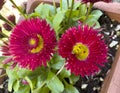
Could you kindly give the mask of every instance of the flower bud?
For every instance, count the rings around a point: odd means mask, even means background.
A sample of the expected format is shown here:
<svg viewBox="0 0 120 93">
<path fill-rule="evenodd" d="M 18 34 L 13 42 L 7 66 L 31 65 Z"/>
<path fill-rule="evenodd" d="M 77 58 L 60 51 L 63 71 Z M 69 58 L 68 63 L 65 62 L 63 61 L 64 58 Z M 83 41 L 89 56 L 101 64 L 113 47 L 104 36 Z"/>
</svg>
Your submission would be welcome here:
<svg viewBox="0 0 120 93">
<path fill-rule="evenodd" d="M 1 10 L 5 2 L 5 0 L 0 0 L 0 10 Z"/>
<path fill-rule="evenodd" d="M 14 24 L 15 24 L 15 16 L 13 15 L 11 15 L 6 18 L 10 21 Z M 3 26 L 5 29 L 9 31 L 13 29 L 12 28 L 9 24 L 5 23 L 4 22 Z"/>
</svg>

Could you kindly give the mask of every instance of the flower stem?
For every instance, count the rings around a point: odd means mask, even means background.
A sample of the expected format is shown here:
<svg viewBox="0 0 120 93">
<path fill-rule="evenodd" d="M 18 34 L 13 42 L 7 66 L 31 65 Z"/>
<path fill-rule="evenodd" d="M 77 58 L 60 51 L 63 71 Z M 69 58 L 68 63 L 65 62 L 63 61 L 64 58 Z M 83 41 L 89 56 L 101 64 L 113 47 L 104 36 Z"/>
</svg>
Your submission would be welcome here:
<svg viewBox="0 0 120 93">
<path fill-rule="evenodd" d="M 65 85 L 69 85 L 68 84 L 64 78 L 62 79 Z"/>
<path fill-rule="evenodd" d="M 0 31 L 0 35 L 1 35 L 5 37 L 9 37 L 7 35 L 1 32 Z"/>
<path fill-rule="evenodd" d="M 21 14 L 22 15 L 26 18 L 28 17 L 23 13 L 23 12 L 15 3 L 13 0 L 10 0 L 10 1 L 18 10 Z"/>
<path fill-rule="evenodd" d="M 62 0 L 60 0 L 60 9 L 62 12 Z"/>
<path fill-rule="evenodd" d="M 56 76 L 62 71 L 65 65 L 65 62 L 62 67 L 60 69 L 56 74 Z"/>
<path fill-rule="evenodd" d="M 56 9 L 56 5 L 55 0 L 53 0 L 53 4 Z"/>
<path fill-rule="evenodd" d="M 70 12 L 68 18 L 68 27 L 70 23 L 70 20 L 73 8 L 74 4 L 74 0 L 72 0 L 72 6 L 71 4 Z"/>
<path fill-rule="evenodd" d="M 12 27 L 14 27 L 14 24 L 10 21 L 4 17 L 0 14 L 0 19 L 8 24 Z"/>
<path fill-rule="evenodd" d="M 89 15 L 91 12 L 92 6 L 93 8 L 93 3 L 90 3 L 89 8 L 88 6 L 88 10 L 86 14 L 86 17 L 85 22 L 87 20 Z"/>
<path fill-rule="evenodd" d="M 55 12 L 57 12 L 56 9 L 56 4 L 55 0 L 53 0 L 53 4 L 55 8 Z"/>
<path fill-rule="evenodd" d="M 67 0 L 67 5 L 69 10 L 69 0 Z"/>
<path fill-rule="evenodd" d="M 63 69 L 65 65 L 65 63 L 64 63 L 57 73 L 56 73 L 54 77 L 53 76 L 51 80 L 54 80 L 56 76 L 60 74 L 60 73 Z"/>
<path fill-rule="evenodd" d="M 7 76 L 6 72 L 5 74 L 0 75 L 0 79 L 1 78 L 5 76 Z"/>
</svg>

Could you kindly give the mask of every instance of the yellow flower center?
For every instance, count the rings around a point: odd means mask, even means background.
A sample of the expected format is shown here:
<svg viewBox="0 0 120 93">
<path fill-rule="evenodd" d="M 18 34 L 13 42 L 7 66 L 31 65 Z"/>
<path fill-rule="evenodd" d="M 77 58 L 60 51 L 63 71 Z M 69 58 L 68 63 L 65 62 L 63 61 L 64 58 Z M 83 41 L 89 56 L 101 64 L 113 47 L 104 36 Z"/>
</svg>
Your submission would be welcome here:
<svg viewBox="0 0 120 93">
<path fill-rule="evenodd" d="M 29 42 L 30 45 L 35 45 L 36 44 L 36 40 L 32 38 L 31 38 Z"/>
<path fill-rule="evenodd" d="M 77 43 L 77 44 L 73 46 L 73 51 L 72 49 L 73 55 L 74 53 L 76 57 L 80 60 L 86 60 L 86 58 L 87 58 L 89 54 L 89 50 L 87 46 L 81 43 Z"/>
<path fill-rule="evenodd" d="M 44 44 L 43 38 L 39 35 L 37 35 L 38 39 L 39 39 L 38 46 L 37 47 L 30 50 L 31 53 L 36 53 L 40 52 L 43 48 Z M 31 39 L 30 42 L 31 46 L 32 45 L 36 44 L 36 40 L 35 39 Z"/>
</svg>

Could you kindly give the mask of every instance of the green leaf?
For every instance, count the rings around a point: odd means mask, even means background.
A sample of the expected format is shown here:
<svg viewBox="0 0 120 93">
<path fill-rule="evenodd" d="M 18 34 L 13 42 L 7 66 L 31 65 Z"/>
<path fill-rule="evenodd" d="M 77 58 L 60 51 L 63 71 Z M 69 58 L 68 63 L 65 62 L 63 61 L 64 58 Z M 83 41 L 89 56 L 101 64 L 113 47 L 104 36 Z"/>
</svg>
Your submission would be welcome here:
<svg viewBox="0 0 120 93">
<path fill-rule="evenodd" d="M 43 3 L 39 5 L 35 10 L 36 13 L 39 13 L 42 18 L 46 18 L 50 16 L 50 15 L 54 15 L 55 14 L 55 10 L 54 6 L 53 6 L 49 4 L 43 4 Z"/>
<path fill-rule="evenodd" d="M 37 17 L 41 15 L 40 14 L 35 12 L 33 14 L 32 12 L 29 16 L 29 18 Z"/>
<path fill-rule="evenodd" d="M 60 76 L 63 78 L 66 78 L 70 76 L 71 75 L 70 71 L 65 68 L 62 68 L 64 69 L 60 72 Z"/>
<path fill-rule="evenodd" d="M 79 7 L 79 15 L 81 16 L 85 16 L 87 11 L 87 5 L 85 4 L 81 4 Z"/>
<path fill-rule="evenodd" d="M 32 77 L 25 77 L 25 79 L 29 84 L 32 91 L 35 87 L 37 80 L 38 79 L 34 76 Z"/>
<path fill-rule="evenodd" d="M 78 9 L 81 3 L 74 3 L 73 10 L 77 10 L 77 7 Z"/>
<path fill-rule="evenodd" d="M 49 16 L 49 8 L 45 8 L 44 5 L 45 4 L 40 4 L 35 10 L 36 13 L 39 13 L 42 18 L 45 18 Z"/>
<path fill-rule="evenodd" d="M 98 20 L 103 13 L 99 10 L 93 10 L 90 15 L 92 15 L 93 18 L 97 20 Z"/>
<path fill-rule="evenodd" d="M 99 10 L 95 10 L 90 13 L 92 14 L 90 14 L 85 22 L 87 24 L 92 27 L 93 25 L 96 30 L 96 28 L 100 28 L 100 24 L 99 24 L 98 20 L 103 13 Z"/>
<path fill-rule="evenodd" d="M 9 78 L 8 85 L 8 90 L 11 91 L 12 91 L 12 88 L 13 86 L 17 79 L 18 80 L 19 80 L 19 76 L 17 74 L 17 68 L 11 69 L 8 68 L 7 70 L 6 68 L 6 72 Z"/>
<path fill-rule="evenodd" d="M 40 91 L 36 91 L 36 93 L 49 93 L 50 90 L 49 89 L 47 86 L 43 86 L 45 87 L 42 87 Z M 34 93 L 35 93 L 35 92 L 34 91 Z"/>
<path fill-rule="evenodd" d="M 100 24 L 99 23 L 96 19 L 92 18 L 88 18 L 85 23 L 92 27 L 94 27 L 96 30 L 96 28 L 100 28 Z"/>
<path fill-rule="evenodd" d="M 69 80 L 71 84 L 75 84 L 79 79 L 79 76 L 75 76 L 73 73 L 69 78 Z"/>
<path fill-rule="evenodd" d="M 17 74 L 18 71 L 17 68 L 11 69 L 7 68 L 9 69 L 6 69 L 6 72 L 9 78 L 14 79 L 19 79 L 19 76 Z"/>
<path fill-rule="evenodd" d="M 67 84 L 65 85 L 65 89 L 63 93 L 79 93 L 79 92 L 74 86 Z"/>
<path fill-rule="evenodd" d="M 65 12 L 66 11 L 60 11 L 62 12 L 58 12 L 55 16 L 53 20 L 53 27 L 58 35 L 58 32 L 59 34 L 58 30 L 60 27 L 60 25 L 64 18 Z"/>
<path fill-rule="evenodd" d="M 11 93 L 12 89 L 12 88 L 14 84 L 16 81 L 16 79 L 9 79 L 8 84 L 8 91 L 10 91 Z"/>
<path fill-rule="evenodd" d="M 13 92 L 15 93 L 30 93 L 30 89 L 29 85 L 21 85 L 18 91 Z"/>
<path fill-rule="evenodd" d="M 34 70 L 34 71 L 22 68 L 20 69 L 19 70 L 17 73 L 19 77 L 23 78 L 27 76 L 31 77 L 38 76 L 46 69 L 44 67 L 40 67 Z"/>
<path fill-rule="evenodd" d="M 67 10 L 68 8 L 67 4 L 67 0 L 62 0 L 61 4 L 60 2 L 60 8 L 61 6 L 62 10 Z"/>
<path fill-rule="evenodd" d="M 59 79 L 53 72 L 49 71 L 47 81 L 47 85 L 50 90 L 54 93 L 59 93 L 63 92 L 64 88 L 63 84 L 62 83 Z"/>
<path fill-rule="evenodd" d="M 49 93 L 49 91 L 50 91 L 48 87 L 46 87 L 46 86 L 42 88 L 40 92 L 41 93 Z"/>
<path fill-rule="evenodd" d="M 64 65 L 65 59 L 60 56 L 56 54 L 55 54 L 52 59 L 51 62 L 51 67 L 54 69 L 58 70 L 59 69 Z"/>
<path fill-rule="evenodd" d="M 15 82 L 14 83 L 13 88 L 15 92 L 19 90 L 20 85 L 20 81 L 18 80 Z"/>
<path fill-rule="evenodd" d="M 38 89 L 38 88 L 32 91 L 32 93 L 49 93 L 50 89 L 45 85 L 44 87 Z"/>
<path fill-rule="evenodd" d="M 37 79 L 37 82 L 36 82 L 36 89 L 33 90 L 33 93 L 39 93 L 38 91 L 41 91 L 42 88 L 43 88 L 44 85 L 45 85 L 47 79 L 47 76 L 48 76 L 48 71 L 46 69 L 43 70 L 41 69 L 41 71 L 40 74 L 36 78 Z M 41 93 L 41 92 L 40 93 Z"/>
<path fill-rule="evenodd" d="M 24 77 L 29 75 L 33 72 L 30 70 L 29 70 L 22 68 L 23 69 L 19 69 L 19 72 L 18 70 L 17 74 L 20 78 L 24 78 Z"/>
<path fill-rule="evenodd" d="M 47 74 L 49 73 L 44 73 L 42 74 L 37 77 L 37 87 L 39 87 L 46 81 L 47 77 Z"/>
<path fill-rule="evenodd" d="M 71 18 L 78 17 L 79 15 L 79 10 L 73 10 L 71 16 Z M 69 9 L 66 13 L 66 17 L 69 17 L 70 11 Z"/>
<path fill-rule="evenodd" d="M 26 69 L 23 68 L 19 69 L 18 73 L 17 71 L 17 75 L 21 78 L 29 77 L 33 78 L 35 75 L 36 77 L 40 75 L 44 69 L 43 68 L 43 67 L 40 68 L 38 68 L 33 71 Z"/>
</svg>

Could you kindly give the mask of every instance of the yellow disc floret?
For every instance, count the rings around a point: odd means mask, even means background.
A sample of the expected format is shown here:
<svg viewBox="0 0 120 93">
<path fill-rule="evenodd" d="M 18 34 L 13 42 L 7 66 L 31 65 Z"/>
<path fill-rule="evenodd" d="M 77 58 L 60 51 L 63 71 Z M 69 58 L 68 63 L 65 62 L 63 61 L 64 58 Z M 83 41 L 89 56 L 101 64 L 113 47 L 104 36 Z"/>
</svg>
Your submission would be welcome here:
<svg viewBox="0 0 120 93">
<path fill-rule="evenodd" d="M 86 60 L 89 54 L 89 50 L 87 46 L 81 43 L 77 43 L 77 44 L 73 46 L 73 51 L 72 49 L 73 55 L 74 53 L 76 57 L 80 60 Z"/>
<path fill-rule="evenodd" d="M 38 46 L 35 48 L 31 49 L 30 53 L 31 52 L 32 53 L 36 53 L 40 52 L 43 48 L 44 47 L 44 43 L 43 38 L 39 35 L 37 35 L 38 39 L 39 39 Z M 31 41 L 31 44 L 35 43 L 37 41 L 32 40 L 34 41 Z"/>
<path fill-rule="evenodd" d="M 35 45 L 36 44 L 36 40 L 32 38 L 29 40 L 29 44 L 31 45 Z"/>
</svg>

